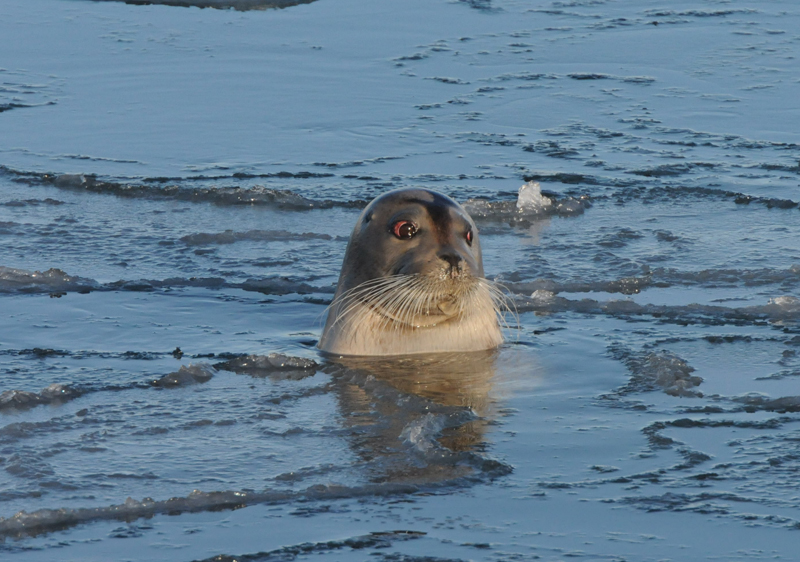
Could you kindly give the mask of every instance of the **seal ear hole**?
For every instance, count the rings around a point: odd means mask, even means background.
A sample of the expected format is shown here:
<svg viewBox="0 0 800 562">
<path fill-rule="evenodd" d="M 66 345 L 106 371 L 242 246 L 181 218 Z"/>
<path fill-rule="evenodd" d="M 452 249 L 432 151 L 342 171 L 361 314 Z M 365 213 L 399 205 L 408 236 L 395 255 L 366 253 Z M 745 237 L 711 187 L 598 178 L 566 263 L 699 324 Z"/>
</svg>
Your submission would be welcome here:
<svg viewBox="0 0 800 562">
<path fill-rule="evenodd" d="M 473 240 L 473 232 L 471 228 L 465 233 L 465 238 L 469 246 L 472 246 Z"/>
<path fill-rule="evenodd" d="M 368 213 L 364 218 L 364 224 L 366 224 L 370 222 L 372 218 L 372 213 Z"/>
<path fill-rule="evenodd" d="M 392 227 L 392 232 L 398 239 L 405 240 L 411 239 L 418 231 L 417 225 L 412 222 L 407 220 L 399 220 Z"/>
</svg>

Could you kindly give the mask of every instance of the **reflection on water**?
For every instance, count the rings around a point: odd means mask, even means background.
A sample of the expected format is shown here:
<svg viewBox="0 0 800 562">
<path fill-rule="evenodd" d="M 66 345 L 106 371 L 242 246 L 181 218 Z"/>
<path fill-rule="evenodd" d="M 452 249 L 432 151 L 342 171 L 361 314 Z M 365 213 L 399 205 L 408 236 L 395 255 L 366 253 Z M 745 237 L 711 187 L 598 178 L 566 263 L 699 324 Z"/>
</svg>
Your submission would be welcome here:
<svg viewBox="0 0 800 562">
<path fill-rule="evenodd" d="M 316 0 L 94 0 L 97 1 L 121 1 L 127 4 L 136 5 L 162 5 L 184 7 L 212 8 L 223 9 L 234 9 L 240 11 L 284 8 L 302 4 L 309 4 Z"/>
<path fill-rule="evenodd" d="M 325 369 L 332 375 L 344 425 L 352 431 L 351 448 L 366 464 L 372 482 L 414 482 L 420 484 L 448 481 L 472 475 L 484 469 L 485 460 L 480 454 L 485 448 L 485 433 L 494 416 L 495 404 L 490 395 L 496 372 L 497 351 L 486 351 L 473 353 L 451 353 L 382 358 L 338 358 Z"/>
</svg>

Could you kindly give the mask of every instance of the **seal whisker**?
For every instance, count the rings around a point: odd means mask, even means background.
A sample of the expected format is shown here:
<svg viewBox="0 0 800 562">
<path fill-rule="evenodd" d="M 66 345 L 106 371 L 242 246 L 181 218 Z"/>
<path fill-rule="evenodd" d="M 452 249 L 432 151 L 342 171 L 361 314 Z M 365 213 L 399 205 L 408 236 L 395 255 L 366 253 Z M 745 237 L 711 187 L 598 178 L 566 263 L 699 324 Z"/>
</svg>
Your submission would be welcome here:
<svg viewBox="0 0 800 562">
<path fill-rule="evenodd" d="M 375 301 L 377 294 L 379 300 L 381 295 L 390 294 L 392 289 L 402 284 L 408 276 L 402 275 L 393 276 L 393 277 L 373 279 L 362 284 L 341 295 L 331 303 L 331 307 L 335 305 L 339 307 L 346 307 L 338 313 L 337 321 L 344 318 L 348 317 L 353 310 L 362 304 Z"/>
</svg>

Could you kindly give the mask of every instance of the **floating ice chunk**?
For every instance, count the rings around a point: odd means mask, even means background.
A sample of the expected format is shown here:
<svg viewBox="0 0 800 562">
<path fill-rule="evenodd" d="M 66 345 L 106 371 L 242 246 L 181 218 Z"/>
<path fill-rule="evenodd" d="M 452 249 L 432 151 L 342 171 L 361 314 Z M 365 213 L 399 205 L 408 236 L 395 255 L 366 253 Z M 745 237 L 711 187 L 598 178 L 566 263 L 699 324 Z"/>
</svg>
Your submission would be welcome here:
<svg viewBox="0 0 800 562">
<path fill-rule="evenodd" d="M 58 404 L 68 401 L 81 395 L 81 392 L 62 384 L 58 384 L 54 383 L 45 388 L 39 393 L 17 390 L 8 390 L 0 393 L 0 411 L 7 409 L 26 409 L 31 408 L 40 404 L 46 404 L 53 403 Z"/>
<path fill-rule="evenodd" d="M 768 306 L 772 305 L 778 307 L 782 309 L 786 312 L 800 312 L 800 299 L 792 296 L 779 296 L 768 301 Z"/>
<path fill-rule="evenodd" d="M 40 396 L 46 401 L 50 402 L 57 401 L 67 401 L 80 395 L 80 392 L 64 384 L 53 383 L 51 384 L 40 392 Z"/>
<path fill-rule="evenodd" d="M 556 202 L 555 207 L 558 215 L 565 216 L 579 215 L 583 213 L 587 205 L 587 201 L 571 198 L 567 198 Z"/>
<path fill-rule="evenodd" d="M 215 364 L 217 368 L 258 377 L 263 377 L 299 379 L 315 374 L 320 365 L 311 359 L 284 355 L 277 353 L 271 353 L 265 356 L 257 355 L 249 355 L 232 359 L 223 363 Z"/>
<path fill-rule="evenodd" d="M 542 194 L 541 188 L 538 182 L 531 181 L 525 184 L 519 189 L 517 201 L 494 201 L 483 199 L 470 199 L 461 204 L 474 220 L 488 220 L 515 223 L 527 223 L 533 218 L 537 218 L 553 216 L 571 216 L 582 214 L 590 205 L 590 200 L 586 195 L 578 198 L 566 197 L 559 199 Z"/>
<path fill-rule="evenodd" d="M 86 183 L 86 177 L 81 174 L 62 174 L 57 176 L 53 179 L 53 183 L 58 187 L 67 188 L 78 188 L 83 187 Z"/>
<path fill-rule="evenodd" d="M 23 409 L 32 407 L 45 402 L 45 400 L 38 394 L 31 392 L 16 390 L 8 390 L 0 393 L 0 411 L 7 409 Z"/>
<path fill-rule="evenodd" d="M 749 407 L 754 409 L 779 412 L 783 413 L 788 412 L 800 412 L 800 396 L 789 396 L 773 399 L 768 396 L 756 393 L 751 393 L 746 395 L 734 398 L 734 401 L 746 404 Z"/>
<path fill-rule="evenodd" d="M 276 353 L 270 353 L 266 358 L 269 363 L 276 369 L 309 369 L 318 367 L 317 363 L 313 360 Z"/>
<path fill-rule="evenodd" d="M 211 379 L 216 372 L 216 369 L 210 365 L 205 363 L 191 364 L 187 366 L 181 366 L 178 371 L 166 375 L 156 380 L 152 381 L 153 386 L 162 387 L 172 387 L 185 386 L 200 383 L 204 383 Z"/>
<path fill-rule="evenodd" d="M 531 294 L 531 298 L 534 300 L 534 304 L 540 306 L 550 304 L 554 302 L 556 298 L 556 293 L 547 290 L 541 289 L 537 289 Z"/>
<path fill-rule="evenodd" d="M 703 382 L 703 378 L 691 374 L 696 370 L 684 360 L 675 354 L 666 352 L 639 354 L 629 354 L 623 352 L 621 357 L 625 362 L 633 374 L 631 381 L 623 390 L 640 392 L 660 388 L 668 395 L 683 397 L 702 397 L 702 393 L 695 388 Z"/>
<path fill-rule="evenodd" d="M 52 292 L 73 291 L 86 292 L 99 288 L 98 283 L 93 280 L 69 275 L 60 269 L 52 268 L 43 272 L 39 271 L 31 271 L 0 266 L 0 292 L 10 292 L 14 291 L 29 292 Z"/>
<path fill-rule="evenodd" d="M 537 214 L 547 212 L 553 204 L 552 200 L 548 197 L 542 195 L 540 184 L 534 181 L 530 181 L 520 187 L 516 204 L 517 212 L 528 214 Z"/>
</svg>

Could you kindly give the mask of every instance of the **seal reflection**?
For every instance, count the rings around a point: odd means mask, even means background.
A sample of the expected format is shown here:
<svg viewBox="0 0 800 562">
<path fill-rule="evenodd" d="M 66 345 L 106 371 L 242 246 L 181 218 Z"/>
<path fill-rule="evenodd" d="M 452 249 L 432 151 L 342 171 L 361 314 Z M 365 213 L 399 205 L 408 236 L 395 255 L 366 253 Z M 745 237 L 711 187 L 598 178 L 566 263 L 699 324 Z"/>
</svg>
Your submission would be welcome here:
<svg viewBox="0 0 800 562">
<path fill-rule="evenodd" d="M 495 405 L 490 396 L 498 354 L 496 350 L 475 352 L 422 354 L 378 358 L 346 357 L 330 359 L 324 370 L 332 376 L 335 390 L 351 448 L 363 463 L 370 481 L 421 484 L 443 483 L 461 478 L 475 477 L 498 464 L 483 457 L 486 430 L 495 417 Z"/>
</svg>

